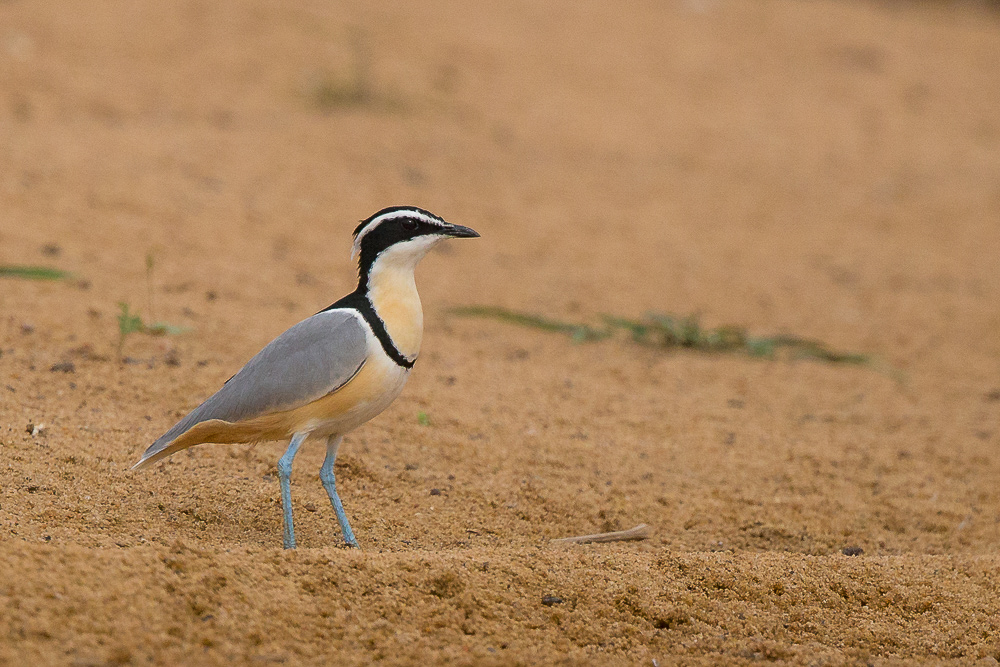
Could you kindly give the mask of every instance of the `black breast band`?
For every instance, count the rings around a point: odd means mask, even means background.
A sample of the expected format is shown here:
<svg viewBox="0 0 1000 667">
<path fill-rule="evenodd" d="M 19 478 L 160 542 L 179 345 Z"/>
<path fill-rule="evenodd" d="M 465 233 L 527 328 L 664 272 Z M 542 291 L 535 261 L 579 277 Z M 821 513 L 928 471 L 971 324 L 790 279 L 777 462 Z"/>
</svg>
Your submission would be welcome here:
<svg viewBox="0 0 1000 667">
<path fill-rule="evenodd" d="M 375 310 L 367 296 L 358 290 L 344 297 L 320 312 L 324 312 L 337 309 L 348 308 L 358 311 L 369 325 L 387 355 L 396 364 L 407 369 L 412 369 L 415 362 L 406 358 L 395 346 L 385 327 L 384 323 Z"/>
</svg>

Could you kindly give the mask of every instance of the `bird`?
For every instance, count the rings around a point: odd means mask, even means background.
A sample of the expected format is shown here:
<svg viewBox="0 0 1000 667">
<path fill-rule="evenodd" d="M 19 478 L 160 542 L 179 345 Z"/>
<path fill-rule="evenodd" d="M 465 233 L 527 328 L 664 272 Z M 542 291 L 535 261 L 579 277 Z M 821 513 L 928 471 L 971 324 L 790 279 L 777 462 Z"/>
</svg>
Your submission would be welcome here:
<svg viewBox="0 0 1000 667">
<path fill-rule="evenodd" d="M 475 229 L 449 223 L 426 210 L 411 205 L 385 208 L 364 220 L 354 229 L 351 259 L 358 261 L 358 288 L 326 308 L 296 324 L 270 342 L 217 391 L 153 442 L 132 469 L 143 469 L 179 451 L 204 443 L 248 443 L 289 439 L 289 445 L 277 464 L 283 516 L 283 548 L 296 548 L 292 511 L 290 480 L 293 460 L 306 439 L 326 441 L 326 455 L 320 470 L 320 480 L 329 497 L 347 546 L 359 548 L 336 488 L 334 462 L 344 436 L 385 410 L 400 394 L 417 360 L 422 340 L 423 312 L 414 277 L 415 267 L 431 248 L 447 238 L 479 238 Z"/>
</svg>

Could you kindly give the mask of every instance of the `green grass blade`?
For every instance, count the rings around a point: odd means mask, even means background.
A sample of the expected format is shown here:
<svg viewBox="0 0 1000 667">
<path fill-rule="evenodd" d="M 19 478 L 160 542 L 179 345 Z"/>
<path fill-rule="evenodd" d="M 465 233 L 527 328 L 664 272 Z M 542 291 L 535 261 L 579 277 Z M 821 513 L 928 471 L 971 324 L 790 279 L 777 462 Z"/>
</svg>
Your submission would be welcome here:
<svg viewBox="0 0 1000 667">
<path fill-rule="evenodd" d="M 131 312 L 128 304 L 124 302 L 119 302 L 120 313 L 117 318 L 118 320 L 120 336 L 125 337 L 131 333 L 143 331 L 145 327 L 140 316 Z"/>
<path fill-rule="evenodd" d="M 164 322 L 157 322 L 144 326 L 143 330 L 148 334 L 160 336 L 161 335 L 179 335 L 188 332 L 191 328 L 174 325 Z"/>
<path fill-rule="evenodd" d="M 489 318 L 541 330 L 568 334 L 575 342 L 584 342 L 597 340 L 607 337 L 610 333 L 589 326 L 563 322 L 548 318 L 519 312 L 499 307 L 485 306 L 467 306 L 455 308 L 450 311 L 458 315 Z"/>
<path fill-rule="evenodd" d="M 603 315 L 602 318 L 607 325 L 612 328 L 624 329 L 630 333 L 634 342 L 646 343 L 651 330 L 650 326 L 644 323 L 632 320 L 607 315 Z"/>
<path fill-rule="evenodd" d="M 767 337 L 752 337 L 741 327 L 725 326 L 703 329 L 696 314 L 683 317 L 652 313 L 644 320 L 635 320 L 608 315 L 601 315 L 606 328 L 600 329 L 584 324 L 576 324 L 493 306 L 467 306 L 451 309 L 457 315 L 490 318 L 518 325 L 569 335 L 574 342 L 588 342 L 610 337 L 617 331 L 624 331 L 638 344 L 668 349 L 681 348 L 710 353 L 741 352 L 753 357 L 774 358 L 780 349 L 785 349 L 795 358 L 813 359 L 827 363 L 866 366 L 900 381 L 904 379 L 900 371 L 874 357 L 859 353 L 834 351 L 822 342 L 790 335 L 778 335 Z"/>
<path fill-rule="evenodd" d="M 61 280 L 69 278 L 72 274 L 62 270 L 48 267 L 21 265 L 0 265 L 0 277 L 9 277 L 26 279 L 31 280 Z"/>
</svg>

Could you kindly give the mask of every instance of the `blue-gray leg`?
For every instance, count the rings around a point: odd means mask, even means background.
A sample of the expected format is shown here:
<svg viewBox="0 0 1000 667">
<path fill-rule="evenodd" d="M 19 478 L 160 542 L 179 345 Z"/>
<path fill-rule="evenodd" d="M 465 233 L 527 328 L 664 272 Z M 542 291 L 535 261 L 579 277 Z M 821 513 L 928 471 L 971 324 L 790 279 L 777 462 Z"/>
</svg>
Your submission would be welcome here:
<svg viewBox="0 0 1000 667">
<path fill-rule="evenodd" d="M 293 461 L 299 448 L 309 434 L 301 432 L 293 435 L 285 453 L 279 460 L 277 465 L 280 485 L 284 524 L 283 541 L 285 549 L 294 549 L 295 545 L 290 488 L 290 478 Z"/>
<path fill-rule="evenodd" d="M 326 457 L 320 471 L 320 479 L 327 492 L 341 528 L 344 539 L 348 546 L 355 548 L 360 548 L 351 528 L 337 491 L 334 470 L 334 464 L 342 438 L 341 436 L 331 436 L 328 440 Z"/>
</svg>

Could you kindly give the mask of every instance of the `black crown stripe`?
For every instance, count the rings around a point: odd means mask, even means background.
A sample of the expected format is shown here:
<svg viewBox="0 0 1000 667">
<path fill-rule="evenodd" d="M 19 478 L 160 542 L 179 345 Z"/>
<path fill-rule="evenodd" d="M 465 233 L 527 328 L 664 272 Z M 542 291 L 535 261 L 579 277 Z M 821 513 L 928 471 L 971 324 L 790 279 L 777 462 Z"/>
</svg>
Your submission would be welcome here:
<svg viewBox="0 0 1000 667">
<path fill-rule="evenodd" d="M 382 216 L 389 213 L 408 211 L 423 215 L 430 219 L 442 223 L 446 223 L 443 219 L 427 210 L 413 206 L 393 206 L 384 208 L 366 219 L 361 221 L 354 231 L 352 236 L 356 237 L 369 223 Z"/>
</svg>

